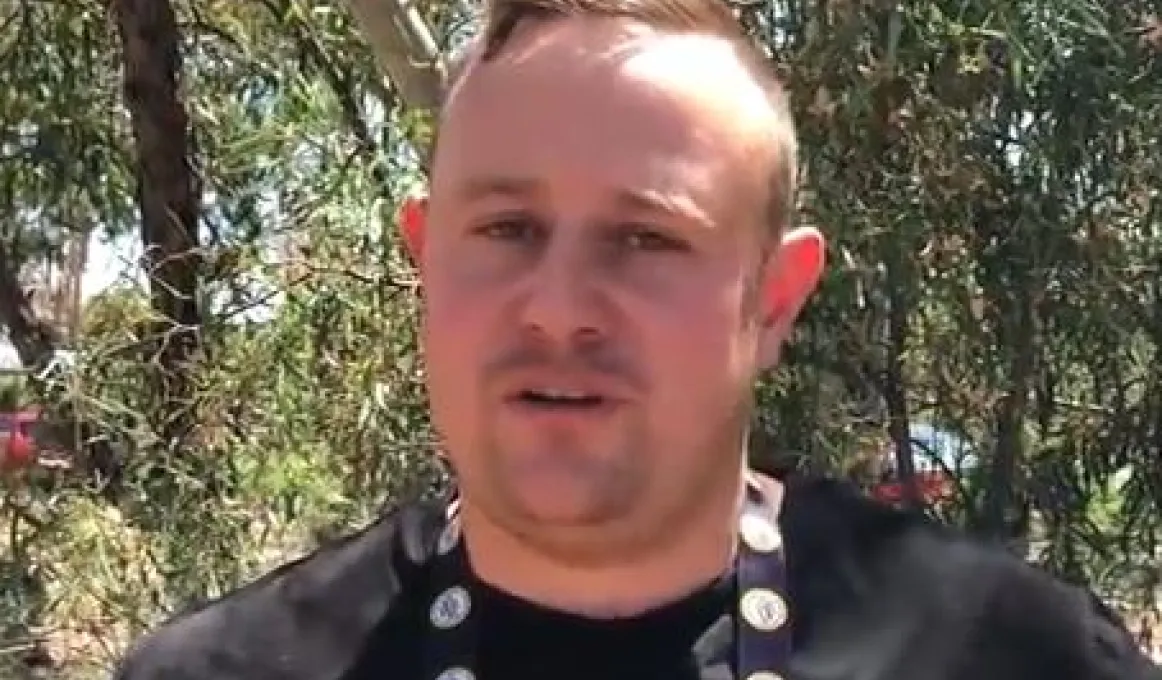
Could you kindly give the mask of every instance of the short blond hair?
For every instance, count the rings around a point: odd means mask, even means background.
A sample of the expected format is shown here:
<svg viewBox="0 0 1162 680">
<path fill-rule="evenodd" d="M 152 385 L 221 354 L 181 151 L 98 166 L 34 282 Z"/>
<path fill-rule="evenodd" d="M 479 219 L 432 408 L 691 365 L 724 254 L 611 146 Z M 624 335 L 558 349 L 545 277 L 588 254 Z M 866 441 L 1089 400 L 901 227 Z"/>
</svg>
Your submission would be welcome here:
<svg viewBox="0 0 1162 680">
<path fill-rule="evenodd" d="M 771 232 L 776 237 L 794 223 L 797 183 L 797 143 L 794 125 L 786 93 L 767 56 L 746 33 L 737 17 L 734 7 L 725 0 L 488 0 L 484 9 L 482 31 L 448 63 L 443 90 L 445 97 L 465 75 L 471 61 L 488 62 L 502 53 L 518 26 L 580 16 L 604 17 L 629 19 L 663 31 L 709 35 L 728 41 L 767 96 L 768 101 L 776 115 L 776 129 L 772 130 L 773 172 L 768 183 L 769 193 L 764 220 Z"/>
</svg>

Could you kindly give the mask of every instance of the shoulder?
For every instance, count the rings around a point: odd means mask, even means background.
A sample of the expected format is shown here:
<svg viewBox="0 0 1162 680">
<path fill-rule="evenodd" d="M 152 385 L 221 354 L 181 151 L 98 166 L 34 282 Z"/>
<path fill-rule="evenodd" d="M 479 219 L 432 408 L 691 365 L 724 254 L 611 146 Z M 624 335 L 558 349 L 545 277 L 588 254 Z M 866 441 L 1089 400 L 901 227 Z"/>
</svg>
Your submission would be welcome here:
<svg viewBox="0 0 1162 680">
<path fill-rule="evenodd" d="M 213 680 L 336 677 L 362 652 L 362 644 L 379 624 L 394 611 L 407 606 L 408 593 L 434 549 L 442 512 L 438 504 L 411 505 L 391 512 L 362 531 L 322 547 L 306 557 L 287 564 L 217 600 L 170 620 L 136 643 L 114 677 L 118 680 Z"/>
<path fill-rule="evenodd" d="M 995 570 L 986 606 L 974 640 L 978 666 L 986 670 L 990 665 L 1021 668 L 1026 677 L 1045 677 L 1082 680 L 1162 680 L 1162 670 L 1147 657 L 1117 615 L 1092 592 L 1063 582 L 1038 569 L 1015 560 L 1007 560 Z"/>
<path fill-rule="evenodd" d="M 849 484 L 823 479 L 789 481 L 782 519 L 793 598 L 802 601 L 807 625 L 823 625 L 840 618 L 861 620 L 891 611 L 917 619 L 927 616 L 944 620 L 947 625 L 963 626 L 975 612 L 969 610 L 987 596 L 992 579 L 1010 567 L 1008 557 L 985 547 L 917 513 L 896 509 L 871 500 Z M 949 610 L 958 612 L 955 622 L 946 617 Z"/>
<path fill-rule="evenodd" d="M 816 480 L 789 485 L 787 512 L 787 545 L 792 577 L 805 600 L 807 624 L 824 637 L 841 628 L 886 626 L 894 629 L 901 646 L 925 650 L 927 662 L 965 667 L 984 677 L 1096 680 L 1162 680 L 1162 673 L 1144 656 L 1115 615 L 1090 592 L 1066 583 L 1004 551 L 913 513 L 885 506 L 863 496 L 856 489 L 838 482 Z M 900 650 L 900 654 L 919 658 L 921 654 Z"/>
</svg>

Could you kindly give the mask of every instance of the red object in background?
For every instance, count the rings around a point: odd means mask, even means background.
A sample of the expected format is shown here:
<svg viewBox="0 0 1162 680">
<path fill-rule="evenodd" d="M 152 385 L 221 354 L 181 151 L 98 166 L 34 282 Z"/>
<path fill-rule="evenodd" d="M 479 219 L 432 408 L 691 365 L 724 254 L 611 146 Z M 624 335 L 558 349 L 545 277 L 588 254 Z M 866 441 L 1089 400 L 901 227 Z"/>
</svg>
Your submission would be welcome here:
<svg viewBox="0 0 1162 680">
<path fill-rule="evenodd" d="M 921 499 L 926 503 L 933 503 L 948 498 L 953 492 L 951 481 L 943 471 L 927 471 L 915 473 L 915 480 L 919 488 Z M 903 501 L 903 483 L 897 480 L 876 484 L 872 490 L 872 494 L 877 500 L 888 503 L 897 503 Z"/>
<path fill-rule="evenodd" d="M 36 447 L 32 433 L 33 425 L 39 420 L 39 413 L 35 411 L 0 413 L 0 471 L 12 471 L 29 467 L 35 463 L 36 457 Z"/>
<path fill-rule="evenodd" d="M 416 197 L 409 197 L 404 200 L 399 213 L 399 222 L 411 257 L 418 261 L 424 248 L 425 240 L 424 226 L 425 210 L 423 199 Z"/>
</svg>

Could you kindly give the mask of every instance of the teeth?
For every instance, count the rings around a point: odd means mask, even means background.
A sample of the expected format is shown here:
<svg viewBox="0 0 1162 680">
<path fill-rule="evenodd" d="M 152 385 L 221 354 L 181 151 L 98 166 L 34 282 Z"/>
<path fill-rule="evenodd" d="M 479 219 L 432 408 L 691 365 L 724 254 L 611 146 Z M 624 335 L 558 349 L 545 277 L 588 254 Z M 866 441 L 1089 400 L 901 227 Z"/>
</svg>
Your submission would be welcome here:
<svg viewBox="0 0 1162 680">
<path fill-rule="evenodd" d="M 551 389 L 545 389 L 535 390 L 536 393 L 548 399 L 583 399 L 588 397 L 589 395 L 583 392 L 566 389 Z"/>
</svg>

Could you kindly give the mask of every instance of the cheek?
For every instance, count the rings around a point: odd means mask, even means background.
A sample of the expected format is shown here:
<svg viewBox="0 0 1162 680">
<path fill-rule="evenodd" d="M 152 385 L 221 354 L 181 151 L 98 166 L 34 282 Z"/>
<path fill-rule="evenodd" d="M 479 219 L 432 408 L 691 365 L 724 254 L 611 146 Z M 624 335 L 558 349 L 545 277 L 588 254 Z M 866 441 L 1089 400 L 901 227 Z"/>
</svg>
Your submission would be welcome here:
<svg viewBox="0 0 1162 680">
<path fill-rule="evenodd" d="M 473 342 L 484 330 L 490 309 L 486 287 L 474 284 L 472 280 L 464 276 L 463 267 L 459 267 L 459 271 L 442 264 L 431 271 L 441 272 L 437 275 L 424 278 L 424 310 L 428 341 L 436 347 L 462 347 L 468 351 L 475 346 Z"/>
<path fill-rule="evenodd" d="M 435 416 L 443 421 L 436 424 L 442 427 L 449 423 L 456 423 L 473 404 L 477 393 L 475 388 L 481 366 L 486 359 L 487 331 L 489 327 L 487 306 L 470 291 L 461 291 L 451 281 L 432 281 L 425 291 L 423 319 L 424 354 L 429 392 Z"/>
<path fill-rule="evenodd" d="M 705 323 L 687 327 L 683 333 L 664 342 L 659 341 L 652 368 L 656 390 L 651 399 L 649 417 L 651 435 L 655 441 L 655 448 L 665 460 L 670 478 L 676 481 L 708 474 L 707 469 L 718 469 L 724 449 L 735 445 L 725 438 L 739 432 L 741 410 L 748 387 L 744 364 L 739 360 L 738 333 Z M 716 322 L 728 322 L 729 318 L 717 317 Z"/>
<path fill-rule="evenodd" d="M 748 375 L 752 372 L 755 355 L 753 334 L 745 329 L 742 323 L 738 298 L 727 295 L 713 297 L 690 294 L 681 305 L 668 309 L 666 313 L 651 315 L 656 321 L 643 330 L 646 336 L 645 358 L 669 408 L 697 416 L 697 410 L 723 403 L 724 397 L 731 397 L 749 384 Z M 652 318 L 644 314 L 638 318 Z"/>
</svg>

